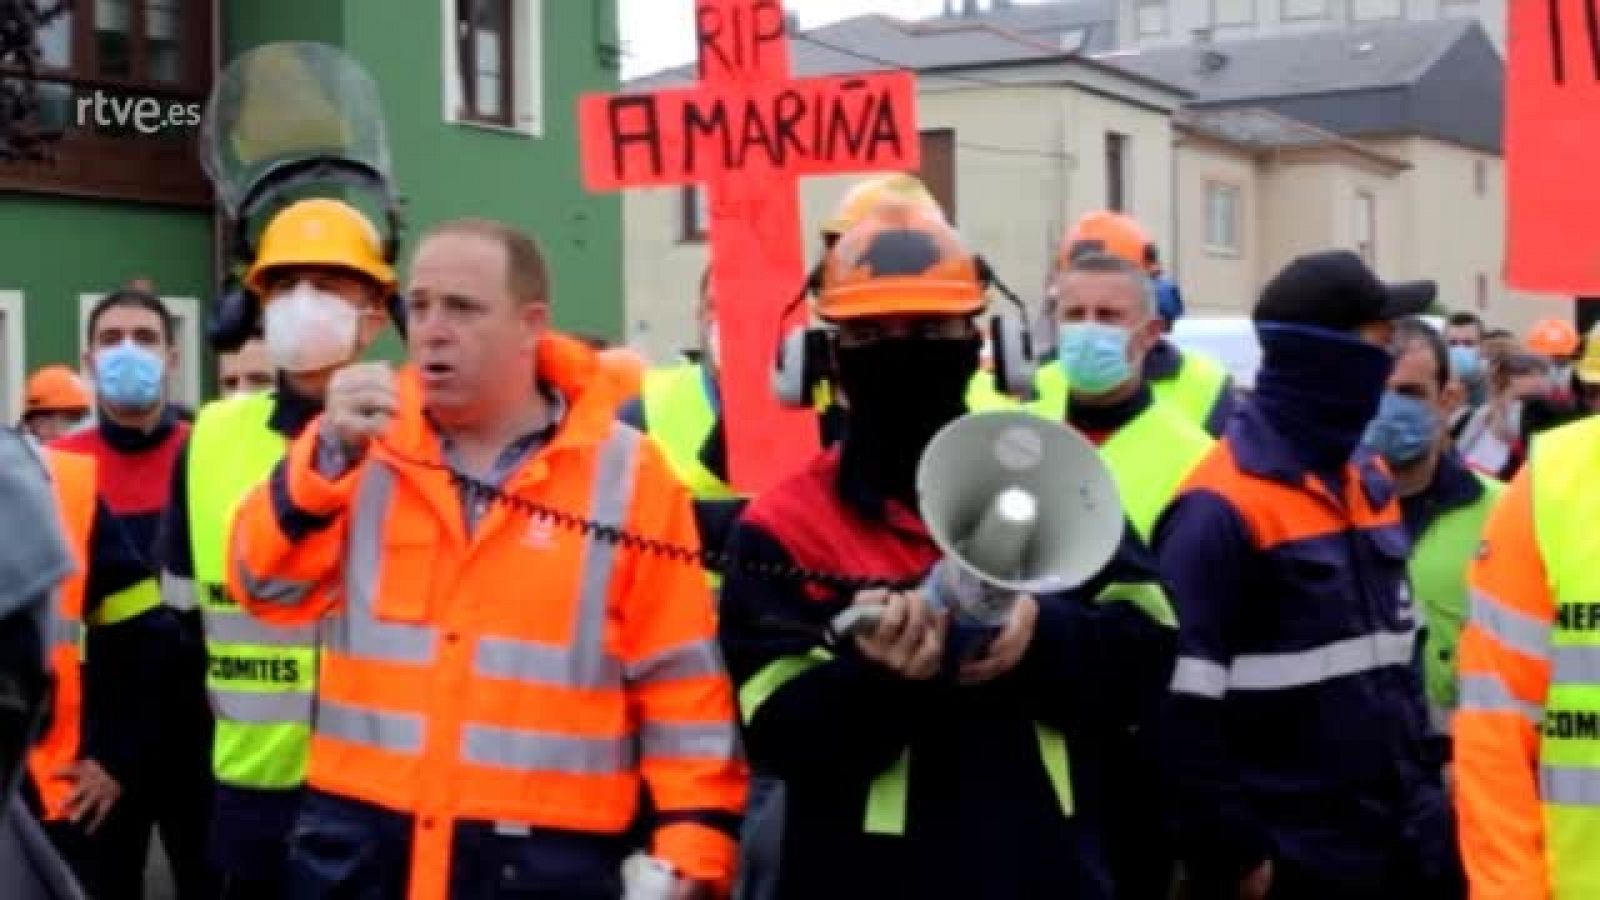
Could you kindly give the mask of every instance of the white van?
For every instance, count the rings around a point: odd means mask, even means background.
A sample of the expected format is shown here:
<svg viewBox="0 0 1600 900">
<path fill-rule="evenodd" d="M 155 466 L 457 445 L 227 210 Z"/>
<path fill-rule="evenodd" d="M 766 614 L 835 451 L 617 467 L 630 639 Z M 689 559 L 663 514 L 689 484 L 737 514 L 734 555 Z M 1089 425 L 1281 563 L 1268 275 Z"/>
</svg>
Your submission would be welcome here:
<svg viewBox="0 0 1600 900">
<path fill-rule="evenodd" d="M 1214 316 L 1210 317 L 1186 317 L 1179 319 L 1168 338 L 1182 349 L 1191 349 L 1208 355 L 1219 361 L 1228 370 L 1236 385 L 1247 390 L 1253 388 L 1256 374 L 1261 362 L 1261 351 L 1252 320 L 1249 316 Z M 1442 316 L 1424 316 L 1425 320 L 1442 334 L 1447 322 Z"/>
</svg>

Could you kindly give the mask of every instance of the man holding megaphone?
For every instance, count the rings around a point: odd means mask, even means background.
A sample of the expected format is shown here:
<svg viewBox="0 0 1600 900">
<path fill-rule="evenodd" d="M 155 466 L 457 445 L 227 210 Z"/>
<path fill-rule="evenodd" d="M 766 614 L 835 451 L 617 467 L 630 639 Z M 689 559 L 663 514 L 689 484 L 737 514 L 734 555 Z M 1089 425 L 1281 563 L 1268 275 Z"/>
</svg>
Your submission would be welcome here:
<svg viewBox="0 0 1600 900">
<path fill-rule="evenodd" d="M 741 561 L 724 583 L 722 636 L 740 697 L 751 761 L 785 780 L 789 788 L 780 898 L 1110 897 L 1113 888 L 1099 844 L 1105 803 L 1098 786 L 1105 742 L 1134 723 L 1160 695 L 1174 658 L 1173 632 L 1144 611 L 1165 604 L 1151 562 L 1121 515 L 1113 484 L 1088 443 L 1057 423 L 1018 413 L 964 417 L 967 385 L 978 368 L 981 340 L 975 319 L 986 306 L 984 267 L 937 212 L 888 199 L 843 233 L 826 260 L 816 313 L 835 327 L 831 372 L 850 399 L 844 438 L 805 469 L 754 501 L 732 534 L 730 553 Z M 749 574 L 757 568 L 857 574 L 902 587 L 896 590 L 849 590 Z M 981 581 L 975 598 L 962 588 Z"/>
</svg>

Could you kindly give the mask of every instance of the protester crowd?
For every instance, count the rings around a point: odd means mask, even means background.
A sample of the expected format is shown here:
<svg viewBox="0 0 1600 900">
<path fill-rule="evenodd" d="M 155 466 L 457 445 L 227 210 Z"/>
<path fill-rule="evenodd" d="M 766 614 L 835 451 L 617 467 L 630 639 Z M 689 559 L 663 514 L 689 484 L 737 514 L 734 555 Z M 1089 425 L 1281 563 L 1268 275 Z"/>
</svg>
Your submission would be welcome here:
<svg viewBox="0 0 1600 900">
<path fill-rule="evenodd" d="M 1005 364 L 1015 338 L 989 329 L 994 277 L 913 177 L 866 181 L 823 228 L 810 290 L 811 338 L 785 344 L 784 371 L 806 373 L 790 402 L 815 411 L 825 446 L 810 464 L 753 498 L 731 485 L 711 278 L 700 283 L 699 346 L 666 368 L 551 327 L 557 295 L 536 240 L 500 223 L 466 218 L 433 227 L 400 273 L 359 210 L 325 198 L 289 204 L 270 221 L 245 277 L 259 314 L 257 335 L 219 361 L 220 396 L 189 415 L 168 400 L 178 356 L 172 316 L 151 290 L 110 292 L 88 315 L 83 360 L 34 372 L 8 459 L 37 458 L 71 563 L 34 565 L 45 585 L 6 585 L 6 600 L 51 605 L 39 665 L 54 672 L 21 780 L 25 806 L 93 900 L 141 898 L 154 834 L 180 898 L 668 898 L 1290 898 L 1600 898 L 1600 621 L 1588 572 L 1600 406 L 1600 338 L 1549 318 L 1519 336 L 1458 312 L 1438 331 L 1422 318 L 1453 304 L 1428 282 L 1387 284 L 1346 251 L 1303 255 L 1269 280 L 1252 307 L 1263 359 L 1251 390 L 1236 389 L 1220 363 L 1168 339 L 1183 303 L 1144 228 L 1111 211 L 1074 222 L 1045 267 L 1057 337 L 1022 377 Z M 941 556 L 924 515 L 917 466 L 934 435 L 964 415 L 1016 410 L 1066 424 L 1096 447 L 1122 501 L 1121 543 L 1096 575 L 1072 589 L 1019 597 L 993 638 L 952 659 L 958 624 L 917 585 Z M 404 335 L 405 366 L 360 361 L 385 328 Z M 3 561 L 47 524 L 6 514 Z M 0 896 L 27 898 L 38 868 L 0 870 Z M 830 625 L 849 608 L 872 607 L 877 624 L 841 636 Z"/>
</svg>

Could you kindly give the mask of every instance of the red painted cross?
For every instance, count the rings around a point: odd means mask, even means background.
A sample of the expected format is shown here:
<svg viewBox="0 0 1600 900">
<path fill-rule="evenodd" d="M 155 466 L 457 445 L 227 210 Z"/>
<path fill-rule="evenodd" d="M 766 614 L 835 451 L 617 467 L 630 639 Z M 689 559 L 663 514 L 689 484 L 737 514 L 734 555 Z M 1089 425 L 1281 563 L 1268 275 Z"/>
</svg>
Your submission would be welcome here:
<svg viewBox="0 0 1600 900">
<path fill-rule="evenodd" d="M 585 96 L 579 104 L 584 180 L 590 190 L 706 183 L 709 194 L 711 283 L 721 341 L 719 381 L 732 486 L 752 494 L 800 468 L 816 451 L 819 443 L 816 414 L 781 408 L 770 389 L 774 349 L 784 326 L 779 317 L 806 277 L 798 188 L 800 176 L 915 168 L 920 165 L 920 143 L 915 121 L 915 80 L 909 71 L 791 80 L 788 40 L 781 0 L 695 0 L 700 86 L 652 93 Z"/>
</svg>

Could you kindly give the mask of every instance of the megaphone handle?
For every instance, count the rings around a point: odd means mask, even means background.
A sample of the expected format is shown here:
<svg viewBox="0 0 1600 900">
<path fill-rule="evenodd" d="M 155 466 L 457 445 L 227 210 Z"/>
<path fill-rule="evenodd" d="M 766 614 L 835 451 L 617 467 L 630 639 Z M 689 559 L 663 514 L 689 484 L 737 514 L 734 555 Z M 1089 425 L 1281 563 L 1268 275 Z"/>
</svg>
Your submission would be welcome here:
<svg viewBox="0 0 1600 900">
<path fill-rule="evenodd" d="M 885 613 L 886 606 L 878 605 L 852 605 L 834 617 L 830 623 L 829 630 L 836 641 L 850 636 L 868 634 L 875 630 Z"/>
</svg>

